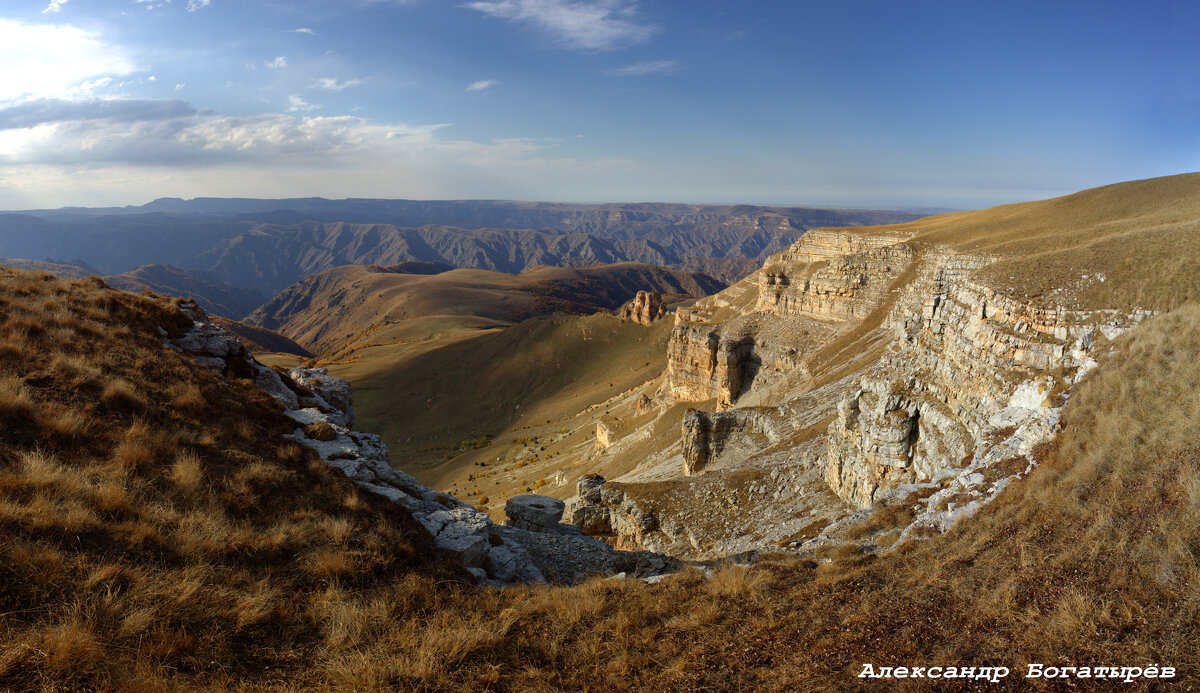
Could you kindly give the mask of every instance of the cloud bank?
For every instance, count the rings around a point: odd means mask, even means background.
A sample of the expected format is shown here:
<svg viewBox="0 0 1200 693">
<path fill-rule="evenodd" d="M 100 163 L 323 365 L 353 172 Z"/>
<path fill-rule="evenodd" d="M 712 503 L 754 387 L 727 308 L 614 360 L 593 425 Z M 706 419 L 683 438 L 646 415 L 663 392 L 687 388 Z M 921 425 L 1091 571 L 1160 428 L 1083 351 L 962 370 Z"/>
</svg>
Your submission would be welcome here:
<svg viewBox="0 0 1200 693">
<path fill-rule="evenodd" d="M 628 0 L 478 0 L 466 3 L 465 7 L 499 18 L 536 28 L 554 37 L 560 44 L 570 48 L 593 51 L 608 51 L 621 47 L 645 42 L 658 30 L 657 26 L 640 22 L 637 17 L 637 3 Z"/>
</svg>

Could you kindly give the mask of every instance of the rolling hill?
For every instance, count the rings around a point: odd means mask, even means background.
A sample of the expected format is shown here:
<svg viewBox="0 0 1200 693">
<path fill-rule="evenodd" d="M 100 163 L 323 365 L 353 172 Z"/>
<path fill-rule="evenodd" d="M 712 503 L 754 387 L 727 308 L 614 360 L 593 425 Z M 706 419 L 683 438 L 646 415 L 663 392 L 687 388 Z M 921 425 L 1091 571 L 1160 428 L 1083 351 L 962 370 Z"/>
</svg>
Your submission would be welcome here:
<svg viewBox="0 0 1200 693">
<path fill-rule="evenodd" d="M 277 331 L 332 359 L 372 343 L 409 340 L 429 332 L 436 323 L 443 329 L 483 329 L 515 323 L 534 316 L 560 312 L 582 314 L 617 308 L 641 289 L 701 297 L 720 289 L 724 285 L 709 276 L 634 263 L 621 263 L 578 269 L 541 266 L 516 274 L 460 268 L 431 275 L 409 273 L 409 266 L 385 267 L 366 265 L 343 266 L 308 278 L 288 288 L 246 318 L 249 323 Z"/>
</svg>

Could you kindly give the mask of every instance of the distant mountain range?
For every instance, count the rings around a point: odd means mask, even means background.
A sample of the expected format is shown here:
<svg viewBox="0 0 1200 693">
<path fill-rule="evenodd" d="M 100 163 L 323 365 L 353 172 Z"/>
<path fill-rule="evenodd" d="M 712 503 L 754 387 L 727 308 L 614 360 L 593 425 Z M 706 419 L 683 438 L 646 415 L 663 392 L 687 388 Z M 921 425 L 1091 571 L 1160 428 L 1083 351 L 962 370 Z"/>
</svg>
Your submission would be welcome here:
<svg viewBox="0 0 1200 693">
<path fill-rule="evenodd" d="M 318 198 L 275 200 L 200 198 L 193 200 L 166 198 L 138 207 L 38 210 L 0 214 L 0 256 L 15 258 L 74 258 L 68 263 L 114 276 L 148 265 L 171 265 L 201 279 L 269 296 L 306 277 L 345 264 L 391 265 L 416 261 L 515 273 L 540 265 L 583 267 L 598 263 L 639 262 L 708 273 L 728 284 L 753 270 L 762 258 L 786 248 L 809 228 L 899 223 L 920 217 L 920 213 L 904 212 L 734 205 L 632 204 L 573 204 L 496 201 L 330 200 Z"/>
</svg>

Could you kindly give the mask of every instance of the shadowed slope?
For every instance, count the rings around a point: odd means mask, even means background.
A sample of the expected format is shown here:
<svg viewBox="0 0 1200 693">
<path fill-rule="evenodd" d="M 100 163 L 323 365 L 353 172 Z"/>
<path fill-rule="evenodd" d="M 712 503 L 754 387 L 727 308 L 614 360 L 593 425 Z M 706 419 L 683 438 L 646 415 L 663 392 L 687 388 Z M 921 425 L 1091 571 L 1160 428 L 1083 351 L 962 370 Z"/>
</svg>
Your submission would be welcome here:
<svg viewBox="0 0 1200 693">
<path fill-rule="evenodd" d="M 105 277 L 106 283 L 116 288 L 134 292 L 145 291 L 196 300 L 205 311 L 233 320 L 238 320 L 262 304 L 265 298 L 256 291 L 223 283 L 216 276 L 206 272 L 188 271 L 170 265 L 156 264 L 143 266 L 122 274 Z"/>
</svg>

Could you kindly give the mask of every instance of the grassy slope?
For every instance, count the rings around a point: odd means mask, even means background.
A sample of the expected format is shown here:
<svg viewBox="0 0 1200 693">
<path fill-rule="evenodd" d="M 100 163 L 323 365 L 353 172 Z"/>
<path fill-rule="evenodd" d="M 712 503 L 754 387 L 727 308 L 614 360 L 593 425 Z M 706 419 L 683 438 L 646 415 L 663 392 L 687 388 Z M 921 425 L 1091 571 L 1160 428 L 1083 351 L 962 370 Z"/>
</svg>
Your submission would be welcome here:
<svg viewBox="0 0 1200 693">
<path fill-rule="evenodd" d="M 515 275 L 476 269 L 459 269 L 432 275 L 414 275 L 368 265 L 343 266 L 308 278 L 288 288 L 247 318 L 247 322 L 276 330 L 322 355 L 343 361 L 363 346 L 411 341 L 418 334 L 409 323 L 418 318 L 437 318 L 444 321 L 444 329 L 491 327 L 557 311 L 584 314 L 617 307 L 641 289 L 700 295 L 722 288 L 719 283 L 703 275 L 633 263 L 619 263 L 579 269 L 540 266 Z"/>
<path fill-rule="evenodd" d="M 1200 379 L 1200 308 L 1192 306 L 1153 321 L 1117 343 L 1115 352 L 1068 405 L 1065 430 L 1057 444 L 1042 449 L 1043 465 L 958 529 L 887 557 L 834 555 L 831 565 L 771 559 L 750 570 L 730 565 L 708 579 L 687 575 L 653 586 L 631 581 L 598 581 L 579 587 L 479 593 L 452 607 L 473 613 L 472 627 L 493 628 L 505 636 L 447 656 L 456 667 L 429 677 L 429 685 L 451 689 L 527 690 L 531 688 L 618 690 L 750 690 L 779 691 L 880 690 L 963 690 L 962 684 L 893 680 L 885 684 L 855 678 L 865 662 L 879 666 L 998 665 L 1021 671 L 1026 664 L 1147 666 L 1153 662 L 1178 668 L 1180 678 L 1195 684 L 1200 670 L 1200 604 L 1194 588 L 1200 576 L 1200 428 L 1200 395 L 1191 385 Z M 364 662 L 358 685 L 392 680 L 404 671 L 392 661 L 400 653 L 378 633 L 362 638 Z M 1139 690 L 1137 683 L 1079 681 L 1089 690 Z M 1019 686 L 1020 674 L 1012 674 L 1006 683 Z"/>
<path fill-rule="evenodd" d="M 356 410 L 361 428 L 383 434 L 397 465 L 415 473 L 455 452 L 446 449 L 466 438 L 486 434 L 494 438 L 508 429 L 552 423 L 657 375 L 665 365 L 665 345 L 670 329 L 669 320 L 647 327 L 600 314 L 589 316 L 546 316 L 412 355 L 384 348 L 378 357 L 335 368 L 333 372 L 356 383 Z"/>
<path fill-rule="evenodd" d="M 280 437 L 294 427 L 276 402 L 246 381 L 221 376 L 162 346 L 156 326 L 177 332 L 191 323 L 171 302 L 110 290 L 96 279 L 72 280 L 0 269 L 0 605 L 0 687 L 9 691 L 61 686 L 92 690 L 177 687 L 183 682 L 270 681 L 278 671 L 308 667 L 347 624 L 345 609 L 372 589 L 445 579 L 448 570 L 432 560 L 429 536 L 404 512 L 362 492 L 303 448 Z"/>
<path fill-rule="evenodd" d="M 982 279 L 996 288 L 1018 295 L 1034 296 L 1084 308 L 1140 307 L 1161 310 L 1200 299 L 1200 234 L 1196 233 L 1196 221 L 1200 216 L 1200 172 L 1105 186 L 1054 199 L 1001 206 L 984 210 L 940 215 L 902 225 L 864 228 L 863 232 L 899 231 L 912 234 L 918 240 L 948 244 L 961 250 L 1002 258 L 979 274 Z M 1097 281 L 1096 273 L 1103 273 L 1106 281 Z"/>
</svg>

